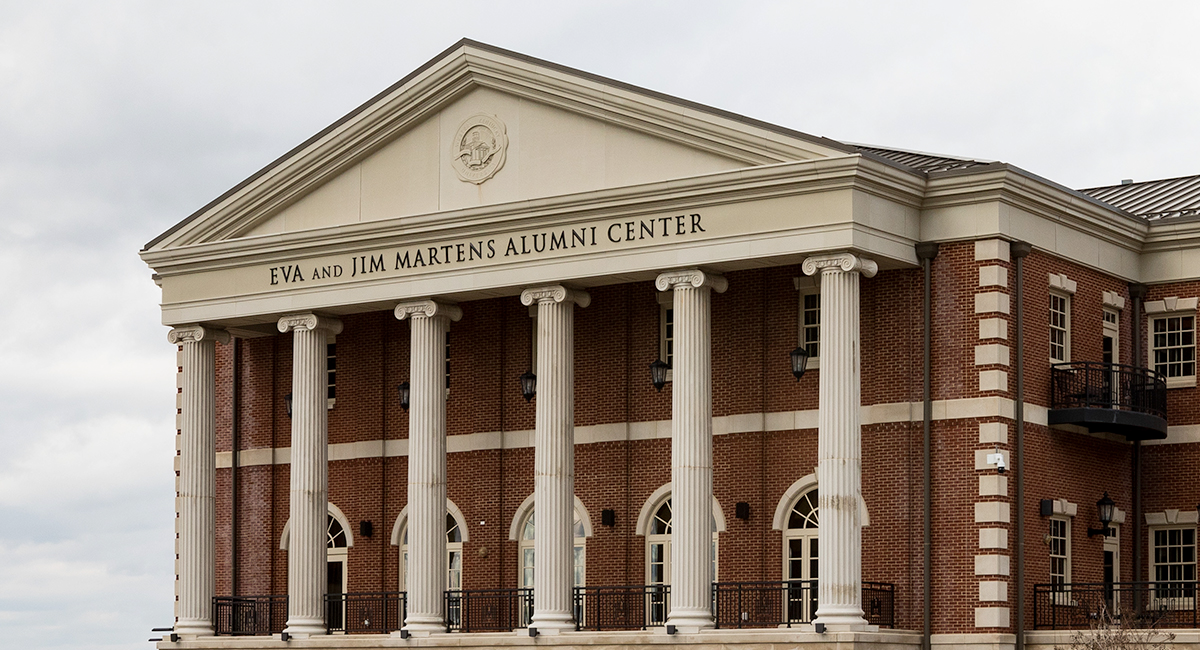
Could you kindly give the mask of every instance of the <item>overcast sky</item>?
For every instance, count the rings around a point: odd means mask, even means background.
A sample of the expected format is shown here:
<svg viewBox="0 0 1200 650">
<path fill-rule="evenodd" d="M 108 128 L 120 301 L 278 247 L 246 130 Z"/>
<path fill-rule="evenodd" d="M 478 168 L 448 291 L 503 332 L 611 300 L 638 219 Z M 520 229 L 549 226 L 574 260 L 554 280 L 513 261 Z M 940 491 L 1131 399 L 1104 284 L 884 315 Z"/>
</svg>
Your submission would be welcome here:
<svg viewBox="0 0 1200 650">
<path fill-rule="evenodd" d="M 1198 3 L 1034 2 L 725 3 L 699 2 L 431 2 L 421 3 L 23 2 L 0 0 L 0 646 L 18 648 L 145 648 L 152 627 L 172 624 L 174 353 L 159 322 L 158 291 L 136 253 L 145 242 L 465 36 L 641 86 L 837 140 L 1002 160 L 1074 188 L 1200 173 L 1200 74 L 1195 44 Z"/>
</svg>

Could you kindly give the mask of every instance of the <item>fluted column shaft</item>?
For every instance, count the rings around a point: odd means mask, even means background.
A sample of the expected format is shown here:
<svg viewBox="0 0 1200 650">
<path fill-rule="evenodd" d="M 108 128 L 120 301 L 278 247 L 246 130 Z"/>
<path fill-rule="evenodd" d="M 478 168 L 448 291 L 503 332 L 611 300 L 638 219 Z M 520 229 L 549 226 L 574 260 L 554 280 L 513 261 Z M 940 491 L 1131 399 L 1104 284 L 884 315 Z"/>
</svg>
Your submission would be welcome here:
<svg viewBox="0 0 1200 650">
<path fill-rule="evenodd" d="M 877 270 L 876 263 L 847 253 L 807 258 L 802 266 L 806 275 L 821 274 L 821 316 L 820 323 L 821 365 L 819 381 L 818 468 L 820 531 L 818 546 L 821 567 L 818 588 L 819 605 L 815 621 L 834 629 L 860 629 L 866 626 L 861 603 L 861 520 L 860 516 L 862 464 L 860 411 L 861 407 L 859 329 L 860 302 L 859 291 L 860 275 L 873 277 Z"/>
<path fill-rule="evenodd" d="M 212 601 L 215 591 L 215 347 L 216 341 L 229 342 L 228 333 L 196 325 L 171 329 L 167 339 L 173 344 L 182 344 L 182 375 L 181 434 L 179 476 L 179 613 L 174 632 L 184 636 L 213 636 Z"/>
<path fill-rule="evenodd" d="M 324 600 L 327 587 L 327 513 L 328 509 L 327 352 L 328 335 L 341 332 L 341 322 L 309 313 L 283 316 L 277 324 L 281 332 L 293 331 L 293 356 L 292 417 L 289 506 L 290 510 L 290 529 L 288 547 L 288 619 L 285 631 L 296 637 L 326 634 Z"/>
<path fill-rule="evenodd" d="M 574 305 L 585 307 L 590 303 L 589 294 L 557 285 L 526 289 L 520 297 L 526 307 L 537 303 L 537 385 L 535 439 L 535 507 L 536 519 L 534 591 L 534 611 L 531 625 L 544 634 L 574 628 L 572 611 L 573 563 L 574 449 L 574 363 Z"/>
<path fill-rule="evenodd" d="M 712 557 L 712 392 L 711 359 L 711 291 L 723 292 L 728 286 L 723 277 L 692 269 L 662 273 L 655 282 L 660 291 L 673 290 L 674 347 L 672 399 L 672 500 L 671 597 L 668 623 L 683 631 L 696 631 L 714 626 L 711 609 Z"/>
<path fill-rule="evenodd" d="M 408 483 L 408 569 L 406 575 L 408 610 L 404 628 L 414 634 L 426 634 L 445 630 L 444 596 L 447 578 L 446 499 L 446 403 L 445 356 L 446 336 L 451 322 L 462 318 L 459 307 L 428 300 L 401 303 L 394 309 L 397 319 L 410 319 L 410 379 Z"/>
</svg>

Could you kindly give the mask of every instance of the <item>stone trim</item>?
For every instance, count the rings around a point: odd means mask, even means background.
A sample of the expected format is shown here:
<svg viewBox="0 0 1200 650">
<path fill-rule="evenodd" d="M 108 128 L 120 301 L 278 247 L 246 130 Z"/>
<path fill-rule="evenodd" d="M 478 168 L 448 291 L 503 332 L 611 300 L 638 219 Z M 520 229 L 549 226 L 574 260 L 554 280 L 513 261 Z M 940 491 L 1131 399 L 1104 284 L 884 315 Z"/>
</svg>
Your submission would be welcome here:
<svg viewBox="0 0 1200 650">
<path fill-rule="evenodd" d="M 1058 291 L 1073 296 L 1077 290 L 1077 282 L 1070 279 L 1064 274 L 1049 273 L 1049 285 L 1051 290 Z"/>
</svg>

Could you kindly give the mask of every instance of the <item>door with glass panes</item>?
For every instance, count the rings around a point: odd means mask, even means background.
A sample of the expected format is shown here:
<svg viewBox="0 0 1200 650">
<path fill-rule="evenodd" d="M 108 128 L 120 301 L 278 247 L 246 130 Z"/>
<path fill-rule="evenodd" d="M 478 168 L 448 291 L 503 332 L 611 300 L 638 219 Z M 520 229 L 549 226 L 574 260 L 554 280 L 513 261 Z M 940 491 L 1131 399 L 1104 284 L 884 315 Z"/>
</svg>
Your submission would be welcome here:
<svg viewBox="0 0 1200 650">
<path fill-rule="evenodd" d="M 790 622 L 808 622 L 813 619 L 818 605 L 817 583 L 819 576 L 819 523 L 818 490 L 814 488 L 800 496 L 791 507 L 784 536 L 784 572 L 788 583 L 785 604 L 785 615 Z"/>
</svg>

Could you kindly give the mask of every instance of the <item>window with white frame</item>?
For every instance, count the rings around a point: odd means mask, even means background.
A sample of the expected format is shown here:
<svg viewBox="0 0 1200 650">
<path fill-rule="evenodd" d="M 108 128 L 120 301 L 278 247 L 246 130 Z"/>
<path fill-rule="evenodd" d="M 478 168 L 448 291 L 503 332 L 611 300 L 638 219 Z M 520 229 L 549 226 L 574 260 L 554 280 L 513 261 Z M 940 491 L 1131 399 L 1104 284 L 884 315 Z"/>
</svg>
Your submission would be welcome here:
<svg viewBox="0 0 1200 650">
<path fill-rule="evenodd" d="M 535 568 L 535 543 L 536 535 L 535 512 L 531 510 L 520 529 L 519 550 L 518 555 L 521 587 L 533 588 L 534 584 Z M 573 586 L 582 588 L 586 583 L 586 530 L 580 512 L 575 509 L 572 528 L 573 534 Z"/>
<path fill-rule="evenodd" d="M 1166 378 L 1169 384 L 1178 382 L 1182 379 L 1190 379 L 1194 385 L 1196 372 L 1195 313 L 1185 314 L 1158 316 L 1151 319 L 1151 350 L 1154 370 Z"/>
<path fill-rule="evenodd" d="M 1158 601 L 1155 608 L 1177 609 L 1190 607 L 1195 594 L 1194 582 L 1197 578 L 1196 567 L 1196 529 L 1194 525 L 1181 527 L 1157 528 L 1151 530 L 1152 551 L 1151 558 L 1151 577 L 1154 583 L 1153 597 Z"/>
<path fill-rule="evenodd" d="M 1049 574 L 1050 582 L 1054 591 L 1062 595 L 1055 598 L 1067 599 L 1071 578 L 1071 545 L 1070 541 L 1071 522 L 1069 518 L 1063 517 L 1050 517 L 1049 522 L 1049 531 L 1046 537 L 1049 548 L 1050 569 Z"/>
<path fill-rule="evenodd" d="M 333 401 L 336 397 L 336 340 L 331 340 L 327 344 L 327 398 Z"/>
<path fill-rule="evenodd" d="M 806 367 L 810 369 L 819 368 L 820 338 L 821 302 L 819 278 L 813 277 L 794 278 L 794 283 L 799 293 L 798 308 L 798 346 L 804 348 L 809 355 Z"/>
<path fill-rule="evenodd" d="M 673 309 L 673 291 L 658 293 L 658 302 L 660 307 L 659 330 L 659 340 L 660 344 L 659 357 L 668 366 L 667 375 L 667 381 L 673 381 L 674 326 Z"/>
<path fill-rule="evenodd" d="M 1071 297 L 1066 294 L 1051 291 L 1049 306 L 1050 363 L 1062 363 L 1070 360 L 1070 317 Z"/>
<path fill-rule="evenodd" d="M 447 513 L 446 517 L 447 557 L 446 561 L 447 575 L 446 590 L 460 590 L 462 586 L 462 577 L 463 567 L 462 560 L 463 544 L 462 533 L 457 520 L 452 514 Z M 406 521 L 400 536 L 400 576 L 399 585 L 400 591 L 405 591 L 408 568 L 408 531 Z"/>
</svg>

